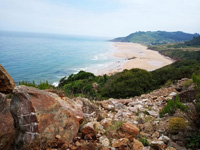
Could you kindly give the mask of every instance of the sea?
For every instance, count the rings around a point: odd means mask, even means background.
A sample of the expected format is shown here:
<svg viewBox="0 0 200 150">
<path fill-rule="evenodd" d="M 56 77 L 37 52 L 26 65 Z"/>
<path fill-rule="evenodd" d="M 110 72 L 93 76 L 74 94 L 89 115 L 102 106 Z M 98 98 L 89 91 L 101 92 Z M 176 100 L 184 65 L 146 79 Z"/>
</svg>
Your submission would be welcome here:
<svg viewBox="0 0 200 150">
<path fill-rule="evenodd" d="M 50 83 L 57 86 L 60 79 L 66 76 L 77 73 L 81 70 L 91 72 L 97 75 L 97 71 L 117 61 L 117 58 L 113 57 L 114 50 L 115 48 L 112 42 L 108 42 L 109 38 L 105 38 L 85 36 L 62 35 L 54 34 L 30 33 L 20 32 L 16 32 L 0 31 L 0 64 L 4 67 L 14 80 L 17 85 L 19 81 L 26 81 L 31 82 L 34 80 L 36 83 L 48 81 Z"/>
</svg>

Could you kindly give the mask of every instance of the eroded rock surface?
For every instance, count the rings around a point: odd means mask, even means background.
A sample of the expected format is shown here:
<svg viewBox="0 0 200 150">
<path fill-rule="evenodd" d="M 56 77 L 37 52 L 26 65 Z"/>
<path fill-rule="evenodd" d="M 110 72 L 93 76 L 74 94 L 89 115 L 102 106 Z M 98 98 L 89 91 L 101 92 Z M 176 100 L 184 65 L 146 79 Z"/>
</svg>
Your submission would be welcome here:
<svg viewBox="0 0 200 150">
<path fill-rule="evenodd" d="M 14 140 L 14 124 L 13 119 L 10 112 L 9 103 L 6 98 L 6 95 L 1 93 L 0 94 L 0 149 L 5 150 L 10 150 L 11 145 Z"/>
<path fill-rule="evenodd" d="M 0 92 L 5 93 L 11 93 L 15 86 L 15 85 L 14 81 L 8 73 L 0 63 Z"/>
<path fill-rule="evenodd" d="M 56 94 L 38 90 L 34 88 L 23 86 L 18 86 L 13 90 L 14 96 L 11 101 L 11 112 L 14 119 L 16 135 L 15 136 L 15 149 L 20 150 L 24 144 L 32 142 L 37 139 L 45 138 L 49 140 L 53 140 L 56 135 L 60 135 L 62 139 L 68 142 L 72 142 L 73 138 L 77 135 L 79 128 L 79 122 L 83 116 L 82 111 L 82 104 L 78 102 L 67 99 L 62 99 Z"/>
</svg>

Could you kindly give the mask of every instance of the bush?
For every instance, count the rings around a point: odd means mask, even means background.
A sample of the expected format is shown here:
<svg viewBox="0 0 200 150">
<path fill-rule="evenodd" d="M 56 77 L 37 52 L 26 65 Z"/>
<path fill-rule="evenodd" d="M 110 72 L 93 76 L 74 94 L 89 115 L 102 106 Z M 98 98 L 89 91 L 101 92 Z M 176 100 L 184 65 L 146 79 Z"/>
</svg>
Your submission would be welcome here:
<svg viewBox="0 0 200 150">
<path fill-rule="evenodd" d="M 150 85 L 151 77 L 151 73 L 144 70 L 138 69 L 132 69 L 130 70 L 124 70 L 123 72 L 119 73 L 116 74 L 110 77 L 104 85 L 100 88 L 99 93 L 100 93 L 102 97 L 109 98 L 111 97 L 116 98 L 125 98 L 129 97 L 138 96 L 149 91 L 150 89 L 151 83 Z"/>
<path fill-rule="evenodd" d="M 172 132 L 178 132 L 185 129 L 187 127 L 187 123 L 186 123 L 185 119 L 184 119 L 180 117 L 172 117 L 171 119 L 170 117 L 169 124 L 169 131 Z"/>
<path fill-rule="evenodd" d="M 160 117 L 163 117 L 167 112 L 169 115 L 173 115 L 177 109 L 179 109 L 183 111 L 187 110 L 186 109 L 186 106 L 182 103 L 179 101 L 179 99 L 178 95 L 177 95 L 175 100 L 168 100 L 167 106 L 166 104 L 159 113 Z"/>
<path fill-rule="evenodd" d="M 194 135 L 189 136 L 186 138 L 187 144 L 187 148 L 193 148 L 191 149 L 196 150 L 200 149 L 200 129 L 198 132 L 193 134 Z"/>
</svg>

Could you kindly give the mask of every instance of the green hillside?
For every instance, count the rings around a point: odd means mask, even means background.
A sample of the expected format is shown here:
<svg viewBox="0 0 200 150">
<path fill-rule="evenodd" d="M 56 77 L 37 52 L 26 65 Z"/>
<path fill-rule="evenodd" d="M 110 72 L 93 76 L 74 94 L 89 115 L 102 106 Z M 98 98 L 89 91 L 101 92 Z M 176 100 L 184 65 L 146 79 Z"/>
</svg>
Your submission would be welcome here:
<svg viewBox="0 0 200 150">
<path fill-rule="evenodd" d="M 180 31 L 174 32 L 159 31 L 151 32 L 152 31 L 143 32 L 139 31 L 131 34 L 125 37 L 122 37 L 116 38 L 110 41 L 117 42 L 128 42 L 139 43 L 147 45 L 155 45 L 171 43 L 185 41 L 190 40 L 194 37 L 196 37 L 200 34 L 193 34 L 185 33 Z"/>
<path fill-rule="evenodd" d="M 173 43 L 160 45 L 156 45 L 148 46 L 148 49 L 156 50 L 157 51 L 164 55 L 172 58 L 178 60 L 193 60 L 200 61 L 200 36 L 196 37 L 195 37 L 191 40 L 185 42 L 177 43 Z"/>
</svg>

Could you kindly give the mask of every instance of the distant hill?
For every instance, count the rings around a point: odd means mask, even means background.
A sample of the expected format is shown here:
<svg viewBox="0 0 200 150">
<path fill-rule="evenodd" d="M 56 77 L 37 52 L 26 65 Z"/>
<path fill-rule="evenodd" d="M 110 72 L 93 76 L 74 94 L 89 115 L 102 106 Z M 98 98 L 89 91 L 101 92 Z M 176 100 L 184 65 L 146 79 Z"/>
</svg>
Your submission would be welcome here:
<svg viewBox="0 0 200 150">
<path fill-rule="evenodd" d="M 185 33 L 180 31 L 174 32 L 159 31 L 151 32 L 152 31 L 143 32 L 139 31 L 131 34 L 125 37 L 122 37 L 116 38 L 110 41 L 119 42 L 128 42 L 139 43 L 147 45 L 155 45 L 171 43 L 185 41 L 190 40 L 195 37 L 199 36 L 199 34 L 193 34 Z"/>
</svg>

